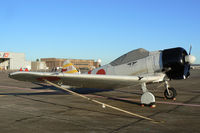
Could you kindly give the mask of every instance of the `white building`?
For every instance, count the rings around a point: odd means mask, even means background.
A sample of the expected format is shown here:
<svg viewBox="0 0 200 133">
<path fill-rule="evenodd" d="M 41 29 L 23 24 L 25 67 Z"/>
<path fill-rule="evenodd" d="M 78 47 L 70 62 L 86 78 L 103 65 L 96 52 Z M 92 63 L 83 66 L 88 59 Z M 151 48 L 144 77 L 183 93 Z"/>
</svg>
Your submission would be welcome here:
<svg viewBox="0 0 200 133">
<path fill-rule="evenodd" d="M 31 69 L 31 61 L 26 61 L 25 59 L 25 55 L 24 53 L 20 53 L 6 52 L 0 52 L 0 69 L 3 70 L 16 70 L 22 68 L 26 68 Z"/>
<path fill-rule="evenodd" d="M 32 69 L 33 70 L 35 71 L 40 70 L 47 70 L 48 68 L 46 65 L 46 63 L 41 61 L 36 61 L 31 63 Z"/>
</svg>

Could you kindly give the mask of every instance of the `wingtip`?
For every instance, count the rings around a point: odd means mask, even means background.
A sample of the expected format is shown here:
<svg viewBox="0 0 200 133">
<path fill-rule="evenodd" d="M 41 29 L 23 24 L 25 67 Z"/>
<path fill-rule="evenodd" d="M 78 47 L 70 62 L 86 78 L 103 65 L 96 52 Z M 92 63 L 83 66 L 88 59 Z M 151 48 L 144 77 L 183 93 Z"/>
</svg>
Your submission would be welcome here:
<svg viewBox="0 0 200 133">
<path fill-rule="evenodd" d="M 13 79 L 13 73 L 9 73 L 8 76 L 8 77 Z"/>
<path fill-rule="evenodd" d="M 11 78 L 11 73 L 10 74 L 9 72 L 8 77 Z"/>
<path fill-rule="evenodd" d="M 19 73 L 17 72 L 11 72 L 13 73 L 9 73 L 8 76 L 8 77 L 13 79 L 13 76 L 17 74 L 15 73 Z"/>
<path fill-rule="evenodd" d="M 8 76 L 9 78 L 13 78 L 14 71 L 13 73 L 9 73 Z"/>
</svg>

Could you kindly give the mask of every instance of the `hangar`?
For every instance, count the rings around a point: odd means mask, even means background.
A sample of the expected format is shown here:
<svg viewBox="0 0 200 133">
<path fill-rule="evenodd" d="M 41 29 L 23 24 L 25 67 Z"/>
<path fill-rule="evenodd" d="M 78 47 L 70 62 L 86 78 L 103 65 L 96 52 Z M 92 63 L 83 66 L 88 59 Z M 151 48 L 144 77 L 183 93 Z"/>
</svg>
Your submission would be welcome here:
<svg viewBox="0 0 200 133">
<path fill-rule="evenodd" d="M 62 67 L 65 60 L 69 60 L 76 68 L 81 70 L 83 71 L 87 70 L 91 70 L 91 69 L 99 67 L 101 63 L 101 60 L 99 59 L 96 61 L 92 60 L 78 59 L 70 59 L 54 58 L 41 58 L 41 61 L 46 63 L 46 65 L 50 70 L 56 67 Z"/>
<path fill-rule="evenodd" d="M 31 63 L 30 61 L 26 61 L 25 59 L 25 55 L 24 53 L 20 53 L 6 52 L 0 52 L 0 70 L 16 70 L 22 68 L 26 68 L 31 69 Z"/>
</svg>

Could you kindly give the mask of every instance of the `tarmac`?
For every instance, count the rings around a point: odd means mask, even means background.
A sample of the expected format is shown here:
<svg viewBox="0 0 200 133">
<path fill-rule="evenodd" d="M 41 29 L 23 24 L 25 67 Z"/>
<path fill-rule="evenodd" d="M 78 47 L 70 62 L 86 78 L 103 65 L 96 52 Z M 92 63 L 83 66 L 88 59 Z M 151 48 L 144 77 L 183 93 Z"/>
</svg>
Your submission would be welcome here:
<svg viewBox="0 0 200 133">
<path fill-rule="evenodd" d="M 175 101 L 171 100 L 165 100 L 163 95 L 164 89 L 162 83 L 147 85 L 148 89 L 156 96 L 156 108 L 144 107 L 140 107 L 140 98 L 142 93 L 140 85 L 110 90 L 92 89 L 80 88 L 82 89 L 71 89 L 74 91 L 94 99 L 119 108 L 162 122 L 156 123 L 136 117 L 108 108 L 103 108 L 99 105 L 92 102 L 70 94 L 64 91 L 47 84 L 38 84 L 18 81 L 8 78 L 8 72 L 0 72 L 0 132 L 4 133 L 78 133 L 131 133 L 135 132 L 142 133 L 190 133 L 200 133 L 200 70 L 191 70 L 191 78 L 184 80 L 171 81 L 170 85 L 176 88 L 178 94 Z"/>
</svg>

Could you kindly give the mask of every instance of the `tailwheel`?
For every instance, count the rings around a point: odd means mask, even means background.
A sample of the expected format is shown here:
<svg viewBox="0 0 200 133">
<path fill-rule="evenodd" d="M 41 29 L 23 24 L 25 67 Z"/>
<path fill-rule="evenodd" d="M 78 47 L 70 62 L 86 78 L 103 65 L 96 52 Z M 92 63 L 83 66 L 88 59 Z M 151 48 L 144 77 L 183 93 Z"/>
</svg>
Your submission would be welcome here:
<svg viewBox="0 0 200 133">
<path fill-rule="evenodd" d="M 175 89 L 173 88 L 169 88 L 164 91 L 164 95 L 166 99 L 171 99 L 176 100 L 176 98 L 175 98 L 177 94 Z"/>
</svg>

